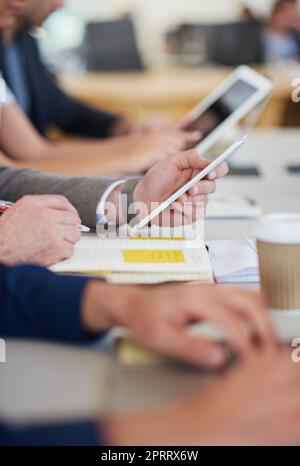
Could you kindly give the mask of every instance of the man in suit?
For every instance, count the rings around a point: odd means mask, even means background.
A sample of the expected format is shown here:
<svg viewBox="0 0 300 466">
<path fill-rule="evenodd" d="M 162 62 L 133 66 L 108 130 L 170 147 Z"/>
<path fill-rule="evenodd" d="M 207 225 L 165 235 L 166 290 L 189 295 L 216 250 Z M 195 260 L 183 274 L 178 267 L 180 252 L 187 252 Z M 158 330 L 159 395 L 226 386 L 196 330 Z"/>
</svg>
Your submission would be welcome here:
<svg viewBox="0 0 300 466">
<path fill-rule="evenodd" d="M 88 344 L 112 327 L 121 326 L 128 329 L 136 341 L 150 350 L 183 360 L 195 366 L 213 369 L 223 366 L 229 356 L 225 347 L 196 338 L 186 333 L 186 326 L 204 319 L 223 327 L 232 345 L 240 356 L 239 364 L 206 391 L 189 397 L 149 413 L 117 414 L 109 412 L 101 419 L 83 419 L 73 423 L 44 425 L 31 427 L 0 424 L 0 445 L 146 445 L 277 444 L 299 444 L 300 405 L 299 386 L 300 372 L 289 356 L 279 348 L 272 333 L 271 325 L 259 296 L 241 291 L 234 292 L 214 285 L 199 285 L 195 287 L 177 286 L 149 289 L 126 286 L 116 286 L 80 277 L 60 277 L 38 267 L 26 266 L 11 269 L 0 265 L 0 336 L 6 338 L 41 339 L 76 344 Z M 245 333 L 245 321 L 253 332 Z"/>
<path fill-rule="evenodd" d="M 91 138 L 105 138 L 127 133 L 132 130 L 130 122 L 120 115 L 113 114 L 93 109 L 80 103 L 66 94 L 59 86 L 55 78 L 49 71 L 41 59 L 36 42 L 30 32 L 30 28 L 41 26 L 53 12 L 64 6 L 64 0 L 26 0 L 26 5 L 14 28 L 10 32 L 13 42 L 10 46 L 11 50 L 6 51 L 3 56 L 1 65 L 5 79 L 15 94 L 19 104 L 37 129 L 42 135 L 46 135 L 46 131 L 49 126 L 56 126 L 65 133 Z M 14 71 L 17 62 L 21 62 L 23 81 L 17 80 Z M 158 120 L 148 122 L 145 126 L 149 128 L 160 126 Z"/>
<path fill-rule="evenodd" d="M 64 2 L 59 0 L 40 0 L 36 1 L 28 0 L 22 15 L 19 19 L 14 32 L 16 35 L 14 45 L 10 45 L 14 50 L 2 55 L 2 67 L 5 80 L 10 86 L 23 110 L 29 117 L 40 134 L 45 135 L 49 126 L 56 126 L 65 133 L 73 134 L 84 137 L 99 138 L 105 138 L 126 132 L 129 125 L 121 116 L 102 111 L 98 111 L 86 106 L 71 98 L 62 91 L 57 83 L 55 78 L 47 69 L 42 61 L 34 38 L 30 33 L 30 27 L 40 27 L 51 13 L 64 6 Z M 18 81 L 14 73 L 12 62 L 16 63 L 18 59 L 14 59 L 10 55 L 18 56 L 22 63 L 22 71 L 23 82 Z"/>
</svg>

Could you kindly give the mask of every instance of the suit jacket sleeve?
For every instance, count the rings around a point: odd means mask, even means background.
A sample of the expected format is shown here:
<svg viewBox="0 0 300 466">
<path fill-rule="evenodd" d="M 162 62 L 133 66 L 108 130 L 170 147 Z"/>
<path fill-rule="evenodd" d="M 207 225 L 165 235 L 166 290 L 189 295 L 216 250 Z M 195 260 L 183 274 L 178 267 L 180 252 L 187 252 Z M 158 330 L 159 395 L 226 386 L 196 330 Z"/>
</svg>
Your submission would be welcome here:
<svg viewBox="0 0 300 466">
<path fill-rule="evenodd" d="M 77 423 L 61 425 L 54 425 L 29 428 L 13 428 L 2 426 L 0 425 L 0 446 L 97 446 L 101 445 L 101 436 L 97 427 L 91 422 L 84 422 L 80 423 Z"/>
<path fill-rule="evenodd" d="M 43 122 L 39 121 L 34 122 L 38 128 L 44 132 L 47 128 L 45 126 L 56 126 L 66 133 L 73 134 L 79 136 L 93 138 L 102 138 L 109 137 L 113 126 L 117 123 L 119 116 L 103 111 L 97 110 L 82 104 L 64 92 L 57 83 L 55 76 L 52 75 L 46 67 L 41 58 L 34 38 L 26 32 L 21 37 L 28 66 L 29 80 L 34 89 L 32 89 L 33 107 L 37 120 L 39 120 L 38 115 L 44 113 Z"/>
<path fill-rule="evenodd" d="M 89 334 L 82 328 L 81 313 L 81 301 L 88 279 L 79 277 L 58 276 L 45 269 L 33 266 L 23 266 L 12 268 L 0 264 L 0 336 L 6 338 L 14 338 L 45 339 L 57 342 L 78 343 L 85 343 L 95 339 L 96 335 Z"/>
<path fill-rule="evenodd" d="M 107 138 L 111 136 L 111 132 L 113 128 L 117 123 L 120 117 L 109 113 L 91 108 L 77 101 L 62 91 L 58 86 L 55 78 L 48 74 L 47 78 L 49 81 L 48 86 L 52 91 L 53 98 L 57 104 L 56 111 L 54 115 L 54 119 L 53 124 L 65 133 L 86 138 Z"/>
<path fill-rule="evenodd" d="M 63 177 L 55 175 L 37 172 L 33 170 L 8 168 L 0 165 L 0 198 L 4 199 L 8 201 L 15 202 L 25 195 L 37 195 L 46 194 L 61 195 L 65 196 L 78 211 L 83 224 L 93 228 L 97 225 L 96 212 L 101 197 L 109 186 L 115 181 L 115 179 L 98 177 Z"/>
</svg>

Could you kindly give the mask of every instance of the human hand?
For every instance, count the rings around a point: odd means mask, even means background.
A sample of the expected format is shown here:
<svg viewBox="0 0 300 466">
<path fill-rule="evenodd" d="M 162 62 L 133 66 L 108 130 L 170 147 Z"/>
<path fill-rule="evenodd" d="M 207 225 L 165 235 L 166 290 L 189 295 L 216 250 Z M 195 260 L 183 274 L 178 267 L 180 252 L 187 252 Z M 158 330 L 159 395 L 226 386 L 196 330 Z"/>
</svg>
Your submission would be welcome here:
<svg viewBox="0 0 300 466">
<path fill-rule="evenodd" d="M 134 194 L 134 200 L 140 217 L 144 218 L 153 210 L 151 204 L 155 203 L 158 204 L 162 203 L 194 177 L 210 163 L 199 156 L 195 150 L 191 150 L 177 154 L 155 165 L 136 186 Z M 179 199 L 164 212 L 160 219 L 154 221 L 169 226 L 180 226 L 191 223 L 198 220 L 199 212 L 198 205 L 206 206 L 207 202 L 207 196 L 216 191 L 216 180 L 226 175 L 229 170 L 227 164 L 223 163 L 205 179 L 201 181 Z M 204 213 L 202 208 L 200 214 Z M 189 207 L 184 209 L 185 205 Z"/>
<path fill-rule="evenodd" d="M 1 261 L 9 265 L 13 265 L 29 263 L 45 266 L 49 266 L 55 263 L 68 258 L 73 254 L 75 245 L 80 238 L 79 226 L 81 222 L 78 214 L 74 207 L 62 196 L 47 195 L 43 196 L 25 196 L 12 207 L 3 214 L 0 219 L 0 257 Z"/>
<path fill-rule="evenodd" d="M 157 163 L 191 146 L 195 146 L 201 139 L 201 133 L 197 131 L 191 132 L 187 132 L 179 130 L 169 129 L 163 129 L 157 130 L 151 129 L 143 132 L 135 136 L 134 144 L 130 155 L 127 159 L 127 170 L 133 173 L 140 173 L 147 170 Z"/>
<path fill-rule="evenodd" d="M 254 347 L 275 347 L 276 344 L 271 325 L 262 300 L 258 294 L 245 291 L 235 291 L 212 285 L 184 286 L 164 286 L 160 288 L 147 289 L 135 287 L 118 287 L 96 282 L 88 286 L 83 303 L 83 320 L 85 328 L 89 331 L 96 332 L 103 331 L 115 326 L 127 327 L 135 341 L 144 347 L 154 352 L 183 360 L 193 365 L 213 369 L 220 368 L 228 362 L 229 353 L 223 346 L 187 333 L 189 325 L 205 321 L 216 325 L 225 331 L 226 339 L 240 356 L 246 360 Z"/>
</svg>

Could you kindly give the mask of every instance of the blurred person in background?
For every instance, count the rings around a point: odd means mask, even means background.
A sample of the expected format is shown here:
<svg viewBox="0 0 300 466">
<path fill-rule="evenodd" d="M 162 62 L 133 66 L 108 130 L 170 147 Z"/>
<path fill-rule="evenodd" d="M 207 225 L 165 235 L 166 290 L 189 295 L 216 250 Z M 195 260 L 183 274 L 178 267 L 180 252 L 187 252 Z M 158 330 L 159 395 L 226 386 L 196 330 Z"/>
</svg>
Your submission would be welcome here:
<svg viewBox="0 0 300 466">
<path fill-rule="evenodd" d="M 110 175 L 117 173 L 130 174 L 144 171 L 158 161 L 197 142 L 202 137 L 197 133 L 190 133 L 153 123 L 137 128 L 131 128 L 128 122 L 123 117 L 96 110 L 81 104 L 64 93 L 59 87 L 55 79 L 46 68 L 40 57 L 36 42 L 30 33 L 30 27 L 41 26 L 45 19 L 56 9 L 63 7 L 64 2 L 56 0 L 19 0 L 12 3 L 15 9 L 11 21 L 6 23 L 3 34 L 3 47 L 0 57 L 0 65 L 5 79 L 14 94 L 16 101 L 11 107 L 4 121 L 10 123 L 1 125 L 5 134 L 12 135 L 14 123 L 23 131 L 16 133 L 25 141 L 21 155 L 15 138 L 7 137 L 3 146 L 6 154 L 18 164 L 32 168 L 38 168 L 44 171 L 54 171 L 61 174 Z M 51 127 L 56 127 L 64 133 L 91 140 L 51 144 L 46 138 L 47 130 Z"/>
<path fill-rule="evenodd" d="M 263 36 L 263 43 L 265 51 L 265 57 L 267 61 L 300 60 L 300 10 L 297 0 L 277 0 L 272 11 L 271 17 L 265 28 Z"/>
</svg>

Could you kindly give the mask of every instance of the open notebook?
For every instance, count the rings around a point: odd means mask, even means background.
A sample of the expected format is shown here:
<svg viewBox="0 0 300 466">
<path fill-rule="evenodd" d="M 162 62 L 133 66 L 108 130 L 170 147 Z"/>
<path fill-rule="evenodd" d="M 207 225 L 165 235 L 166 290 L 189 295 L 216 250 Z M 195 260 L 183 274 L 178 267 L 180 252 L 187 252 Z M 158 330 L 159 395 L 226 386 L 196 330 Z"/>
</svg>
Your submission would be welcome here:
<svg viewBox="0 0 300 466">
<path fill-rule="evenodd" d="M 203 240 L 191 241 L 181 238 L 169 239 L 165 238 L 151 239 L 144 238 L 134 239 L 101 239 L 97 237 L 86 236 L 82 238 L 76 247 L 73 257 L 50 268 L 55 272 L 102 276 L 112 283 L 141 283 L 145 284 L 160 283 L 171 281 L 200 281 L 211 282 L 213 278 L 209 257 Z"/>
</svg>

